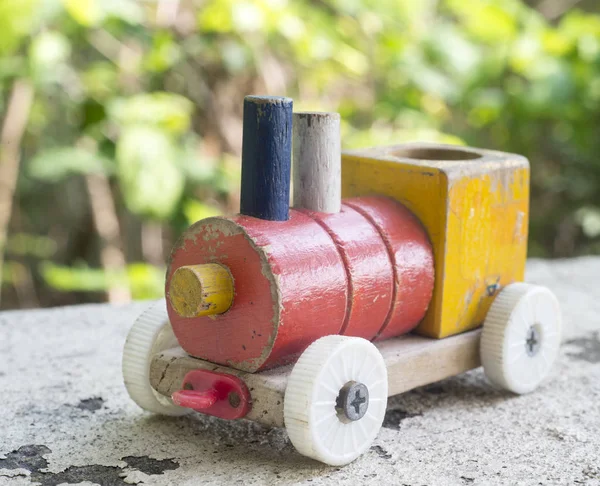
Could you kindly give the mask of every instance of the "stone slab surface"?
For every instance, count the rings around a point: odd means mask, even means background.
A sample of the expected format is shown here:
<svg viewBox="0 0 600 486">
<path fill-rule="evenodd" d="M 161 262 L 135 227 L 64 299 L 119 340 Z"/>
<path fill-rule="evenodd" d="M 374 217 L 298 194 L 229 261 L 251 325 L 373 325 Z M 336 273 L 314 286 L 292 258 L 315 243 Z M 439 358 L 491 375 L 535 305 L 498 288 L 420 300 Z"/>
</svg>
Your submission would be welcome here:
<svg viewBox="0 0 600 486">
<path fill-rule="evenodd" d="M 122 307 L 91 305 L 43 310 L 0 313 L 0 485 L 124 484 L 264 484 L 349 485 L 370 484 L 395 485 L 600 484 L 600 257 L 555 262 L 529 261 L 528 281 L 547 285 L 556 292 L 564 308 L 565 340 L 552 380 L 532 395 L 516 397 L 494 389 L 487 383 L 480 369 L 390 399 L 385 425 L 369 452 L 345 468 L 328 467 L 297 455 L 282 429 L 270 430 L 246 421 L 226 422 L 198 415 L 180 418 L 154 417 L 139 410 L 128 398 L 121 381 L 120 362 L 123 343 L 130 324 L 146 304 L 138 303 Z"/>
</svg>

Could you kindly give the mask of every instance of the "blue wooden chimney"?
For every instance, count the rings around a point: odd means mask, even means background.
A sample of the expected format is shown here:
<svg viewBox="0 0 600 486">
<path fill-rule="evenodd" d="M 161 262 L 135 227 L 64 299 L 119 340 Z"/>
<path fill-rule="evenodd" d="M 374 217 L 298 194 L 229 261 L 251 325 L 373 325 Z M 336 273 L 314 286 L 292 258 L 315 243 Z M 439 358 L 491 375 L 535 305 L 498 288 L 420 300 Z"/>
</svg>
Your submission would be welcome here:
<svg viewBox="0 0 600 486">
<path fill-rule="evenodd" d="M 246 96 L 244 102 L 240 213 L 262 219 L 276 221 L 286 221 L 289 217 L 290 180 L 292 138 L 292 116 L 293 102 L 291 98 L 268 96 Z"/>
</svg>

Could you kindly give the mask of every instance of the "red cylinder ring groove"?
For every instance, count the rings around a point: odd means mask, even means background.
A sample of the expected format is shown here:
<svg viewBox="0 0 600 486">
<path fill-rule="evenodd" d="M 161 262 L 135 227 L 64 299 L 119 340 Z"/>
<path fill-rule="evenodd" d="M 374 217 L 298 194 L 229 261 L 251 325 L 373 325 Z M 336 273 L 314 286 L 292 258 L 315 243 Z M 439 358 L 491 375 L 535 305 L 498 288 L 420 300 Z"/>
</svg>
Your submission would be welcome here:
<svg viewBox="0 0 600 486">
<path fill-rule="evenodd" d="M 416 327 L 425 315 L 432 297 L 434 284 L 434 258 L 431 244 L 425 230 L 416 216 L 404 206 L 392 199 L 374 196 L 350 199 L 345 203 L 369 219 L 379 232 L 388 249 L 394 272 L 394 286 L 392 306 L 386 319 L 374 339 L 381 340 L 409 332 Z"/>
<path fill-rule="evenodd" d="M 363 215 L 348 205 L 343 203 L 340 213 L 324 213 L 302 210 L 320 224 L 330 235 L 338 250 L 343 261 L 347 276 L 348 286 L 348 295 L 345 319 L 339 334 L 362 337 L 370 340 L 376 335 L 389 311 L 392 302 L 393 280 L 393 272 L 387 248 L 376 227 Z"/>
</svg>

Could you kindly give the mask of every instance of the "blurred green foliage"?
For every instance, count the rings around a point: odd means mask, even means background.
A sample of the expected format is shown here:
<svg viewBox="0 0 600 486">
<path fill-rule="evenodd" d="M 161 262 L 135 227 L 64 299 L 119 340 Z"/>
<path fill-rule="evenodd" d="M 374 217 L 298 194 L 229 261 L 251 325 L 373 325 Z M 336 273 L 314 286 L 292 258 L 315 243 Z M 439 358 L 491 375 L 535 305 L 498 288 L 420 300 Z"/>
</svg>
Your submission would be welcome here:
<svg viewBox="0 0 600 486">
<path fill-rule="evenodd" d="M 520 0 L 259 0 L 158 0 L 152 3 L 123 0 L 0 0 L 0 108 L 3 112 L 15 79 L 30 79 L 36 91 L 22 148 L 23 157 L 6 251 L 5 288 L 29 286 L 42 305 L 72 302 L 47 289 L 74 292 L 78 301 L 94 298 L 86 292 L 102 292 L 116 283 L 131 287 L 133 297 L 152 297 L 162 293 L 162 262 L 175 238 L 189 224 L 199 218 L 237 210 L 242 98 L 251 92 L 294 96 L 296 109 L 338 110 L 342 115 L 343 146 L 347 148 L 421 140 L 461 143 L 523 154 L 531 160 L 533 173 L 530 255 L 556 257 L 600 252 L 600 136 L 600 15 L 573 9 L 552 20 Z M 123 252 L 124 266 L 110 269 L 101 253 L 112 246 Z M 99 180 L 109 189 L 110 201 L 96 200 L 92 182 Z M 116 232 L 110 230 L 113 215 L 119 223 Z M 17 291 L 10 305 L 17 305 L 21 294 Z"/>
</svg>

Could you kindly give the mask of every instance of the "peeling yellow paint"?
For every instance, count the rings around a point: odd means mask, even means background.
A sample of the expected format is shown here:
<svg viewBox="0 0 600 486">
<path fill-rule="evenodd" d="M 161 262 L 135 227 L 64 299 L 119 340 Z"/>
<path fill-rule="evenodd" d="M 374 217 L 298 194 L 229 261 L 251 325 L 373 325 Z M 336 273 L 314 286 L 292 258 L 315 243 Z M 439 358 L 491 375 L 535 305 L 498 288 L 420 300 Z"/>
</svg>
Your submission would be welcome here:
<svg viewBox="0 0 600 486">
<path fill-rule="evenodd" d="M 395 198 L 413 212 L 427 229 L 434 250 L 436 279 L 432 301 L 424 319 L 417 329 L 418 333 L 440 338 L 475 328 L 481 324 L 498 290 L 509 283 L 523 280 L 526 254 L 529 206 L 529 163 L 524 157 L 494 151 L 476 150 L 482 157 L 471 160 L 418 160 L 394 155 L 406 151 L 406 145 L 345 152 L 342 157 L 342 189 L 344 198 L 377 193 Z M 457 149 L 451 146 L 420 144 L 414 144 L 407 147 L 434 147 L 447 152 Z"/>
</svg>

